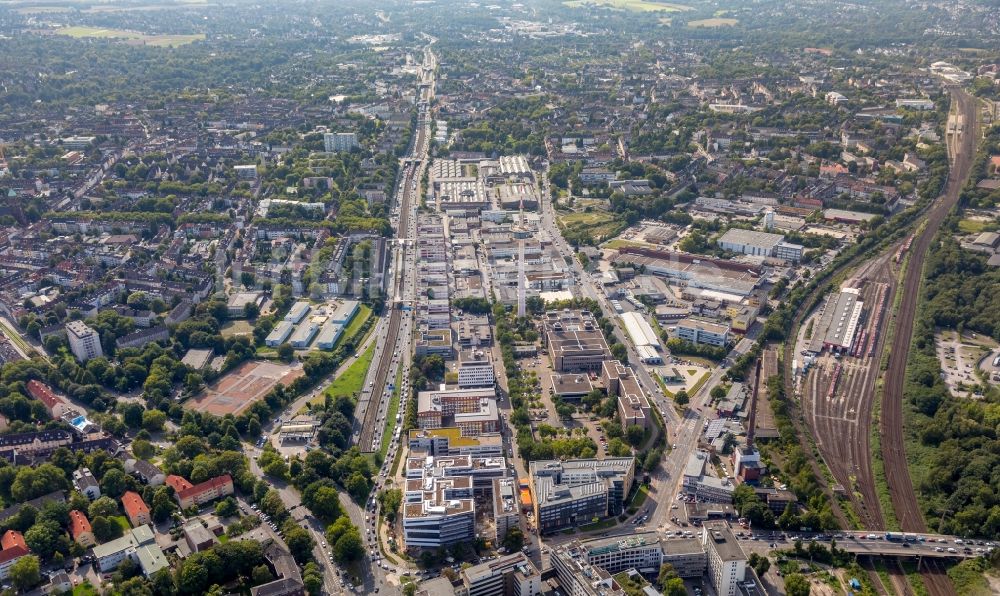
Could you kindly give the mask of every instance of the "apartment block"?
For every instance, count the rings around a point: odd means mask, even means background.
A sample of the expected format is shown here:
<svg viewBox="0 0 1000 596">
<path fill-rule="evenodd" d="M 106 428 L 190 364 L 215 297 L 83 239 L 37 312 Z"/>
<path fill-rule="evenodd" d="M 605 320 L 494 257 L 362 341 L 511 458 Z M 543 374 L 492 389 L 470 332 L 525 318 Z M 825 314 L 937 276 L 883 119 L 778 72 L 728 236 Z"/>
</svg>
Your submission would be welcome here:
<svg viewBox="0 0 1000 596">
<path fill-rule="evenodd" d="M 66 324 L 67 338 L 72 352 L 79 361 L 84 362 L 90 359 L 103 356 L 103 350 L 99 334 L 94 330 L 81 321 L 72 321 Z"/>
</svg>

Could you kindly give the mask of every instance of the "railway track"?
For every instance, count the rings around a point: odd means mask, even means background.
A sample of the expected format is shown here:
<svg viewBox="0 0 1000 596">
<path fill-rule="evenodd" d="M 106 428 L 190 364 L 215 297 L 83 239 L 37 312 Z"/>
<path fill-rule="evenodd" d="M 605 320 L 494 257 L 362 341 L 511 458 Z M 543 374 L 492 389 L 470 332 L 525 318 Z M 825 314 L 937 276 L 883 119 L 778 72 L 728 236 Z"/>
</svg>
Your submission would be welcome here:
<svg viewBox="0 0 1000 596">
<path fill-rule="evenodd" d="M 909 475 L 903 443 L 902 424 L 902 388 L 924 258 L 931 241 L 957 200 L 973 160 L 978 129 L 975 99 L 959 89 L 952 89 L 953 100 L 963 114 L 972 114 L 965 121 L 974 123 L 960 136 L 961 147 L 949 143 L 949 155 L 955 155 L 944 194 L 927 209 L 927 224 L 911 245 L 910 264 L 902 287 L 903 299 L 895 316 L 896 332 L 890 345 L 891 351 L 881 409 L 880 427 L 884 465 L 894 510 L 904 531 L 927 532 Z M 861 465 L 855 470 L 859 491 L 868 502 L 877 494 L 871 469 L 870 436 L 870 418 L 873 396 L 869 396 L 864 405 L 869 409 L 857 411 L 865 431 L 850 449 L 860 451 L 855 459 Z M 955 591 L 939 562 L 928 562 L 920 569 L 921 577 L 931 596 L 951 596 Z M 884 528 L 881 507 L 876 497 L 871 506 L 859 506 L 853 494 L 849 497 L 865 523 L 875 528 Z M 809 458 L 813 473 L 830 499 L 834 515 L 845 528 L 849 522 L 825 481 L 818 462 Z M 793 337 L 797 335 L 803 321 L 823 292 L 822 285 L 807 297 L 792 323 Z M 791 361 L 795 355 L 795 342 L 786 342 L 783 366 L 787 396 L 795 395 Z M 807 453 L 812 450 L 802 428 L 806 412 L 800 417 L 793 416 L 800 444 Z M 861 267 L 855 277 L 866 276 L 879 267 L 869 262 Z M 842 265 L 839 271 L 846 271 L 858 265 L 860 257 Z M 844 462 L 832 463 L 832 473 Z M 880 346 L 884 340 L 881 332 L 878 339 Z M 805 409 L 806 404 L 802 403 L 798 407 Z M 897 567 L 893 575 L 901 572 Z"/>
<path fill-rule="evenodd" d="M 903 428 L 903 389 L 905 382 L 906 370 L 925 258 L 930 245 L 948 214 L 956 205 L 974 159 L 979 129 L 976 99 L 961 90 L 955 88 L 952 92 L 953 100 L 969 125 L 949 147 L 954 159 L 943 195 L 930 209 L 925 227 L 916 235 L 911 249 L 910 260 L 902 285 L 902 295 L 896 319 L 896 330 L 892 342 L 881 407 L 880 427 L 882 438 L 882 452 L 888 486 L 894 509 L 903 531 L 926 532 L 927 528 L 910 478 L 906 456 Z M 955 590 L 939 564 L 931 561 L 920 572 L 929 592 L 934 596 L 954 594 Z"/>
<path fill-rule="evenodd" d="M 378 450 L 381 437 L 376 434 L 379 429 L 378 415 L 386 398 L 387 385 L 393 361 L 392 352 L 396 349 L 402 318 L 402 311 L 390 302 L 390 313 L 385 337 L 382 341 L 382 351 L 367 402 L 364 407 L 363 421 L 359 430 L 359 437 L 356 443 L 363 452 L 374 452 Z M 398 230 L 401 235 L 405 234 L 409 224 L 411 192 L 411 186 L 418 170 L 412 166 L 408 166 L 401 185 L 400 216 Z M 405 277 L 405 258 L 398 263 L 399 269 L 396 273 L 401 285 Z"/>
</svg>

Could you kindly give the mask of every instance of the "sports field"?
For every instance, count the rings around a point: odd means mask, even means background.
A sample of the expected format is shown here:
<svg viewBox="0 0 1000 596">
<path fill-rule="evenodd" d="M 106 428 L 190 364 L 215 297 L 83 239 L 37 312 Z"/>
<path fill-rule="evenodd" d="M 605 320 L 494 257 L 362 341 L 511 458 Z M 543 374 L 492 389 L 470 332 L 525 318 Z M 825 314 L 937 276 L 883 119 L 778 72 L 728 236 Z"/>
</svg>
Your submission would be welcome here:
<svg viewBox="0 0 1000 596">
<path fill-rule="evenodd" d="M 250 361 L 243 364 L 225 375 L 209 386 L 199 395 L 187 401 L 184 406 L 195 411 L 206 412 L 220 417 L 229 414 L 237 415 L 254 403 L 264 397 L 278 383 L 288 386 L 297 378 L 305 374 L 300 364 L 291 365 L 268 361 Z"/>
<path fill-rule="evenodd" d="M 145 45 L 157 47 L 174 47 L 206 39 L 204 34 L 180 35 L 176 34 L 164 35 L 149 35 L 139 32 L 120 29 L 101 28 L 82 26 L 71 26 L 55 30 L 58 34 L 76 38 L 94 38 L 121 39 L 132 45 Z"/>
<path fill-rule="evenodd" d="M 563 4 L 569 7 L 581 7 L 590 5 L 597 6 L 605 6 L 611 8 L 636 12 L 654 12 L 658 11 L 671 12 L 679 12 L 693 10 L 689 6 L 678 4 L 653 0 L 569 0 L 563 3 Z"/>
</svg>

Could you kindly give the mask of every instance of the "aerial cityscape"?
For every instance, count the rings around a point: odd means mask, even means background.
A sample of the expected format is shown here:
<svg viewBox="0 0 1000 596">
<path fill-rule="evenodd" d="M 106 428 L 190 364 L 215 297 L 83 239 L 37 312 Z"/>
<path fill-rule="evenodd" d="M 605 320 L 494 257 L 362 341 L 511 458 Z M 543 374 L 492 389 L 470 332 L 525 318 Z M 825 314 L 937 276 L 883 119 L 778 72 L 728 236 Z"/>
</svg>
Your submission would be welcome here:
<svg viewBox="0 0 1000 596">
<path fill-rule="evenodd" d="M 281 596 L 365 594 L 441 596 L 935 596 L 1000 594 L 1000 143 L 1000 4 L 995 0 L 531 0 L 486 2 L 453 0 L 0 0 L 0 595 Z"/>
</svg>

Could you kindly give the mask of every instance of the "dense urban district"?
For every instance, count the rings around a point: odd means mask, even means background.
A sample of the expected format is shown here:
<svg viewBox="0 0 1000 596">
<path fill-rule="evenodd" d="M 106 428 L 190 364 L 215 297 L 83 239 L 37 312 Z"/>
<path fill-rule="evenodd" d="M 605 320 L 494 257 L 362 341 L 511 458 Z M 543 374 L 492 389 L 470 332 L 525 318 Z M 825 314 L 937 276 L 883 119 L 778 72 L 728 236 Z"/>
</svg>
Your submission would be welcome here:
<svg viewBox="0 0 1000 596">
<path fill-rule="evenodd" d="M 2 594 L 303 596 L 357 594 L 493 596 L 980 595 L 1000 593 L 1000 170 L 1000 6 L 992 0 L 776 0 L 771 2 L 626 0 L 406 1 L 0 0 L 0 581 Z"/>
</svg>

